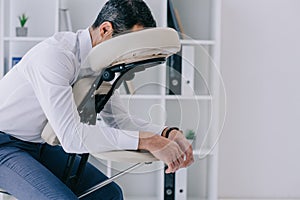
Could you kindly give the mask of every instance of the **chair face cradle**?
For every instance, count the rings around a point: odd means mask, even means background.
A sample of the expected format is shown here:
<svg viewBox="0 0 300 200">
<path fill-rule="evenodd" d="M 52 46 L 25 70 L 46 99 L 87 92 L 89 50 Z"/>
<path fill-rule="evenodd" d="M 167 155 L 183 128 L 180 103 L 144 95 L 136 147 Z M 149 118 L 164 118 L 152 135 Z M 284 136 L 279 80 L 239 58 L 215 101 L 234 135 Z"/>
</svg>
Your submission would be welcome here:
<svg viewBox="0 0 300 200">
<path fill-rule="evenodd" d="M 82 67 L 87 67 L 91 69 L 96 72 L 100 72 L 108 66 L 113 66 L 119 64 L 126 64 L 146 60 L 150 58 L 167 57 L 178 52 L 181 46 L 179 38 L 177 33 L 174 29 L 166 28 L 150 28 L 121 35 L 117 36 L 98 45 L 90 52 Z"/>
<path fill-rule="evenodd" d="M 165 62 L 167 57 L 179 51 L 180 45 L 178 34 L 172 29 L 168 28 L 152 28 L 117 36 L 98 45 L 92 49 L 82 67 L 89 67 L 100 76 L 86 77 L 77 81 L 73 87 L 74 98 L 76 103 L 81 120 L 81 122 L 89 124 L 96 124 L 96 116 L 103 108 L 113 93 L 121 84 L 123 80 L 127 80 L 133 78 L 135 74 L 148 68 L 156 66 Z M 139 154 L 138 152 L 132 152 L 128 151 L 123 154 L 119 151 L 95 154 L 95 157 L 114 161 L 135 162 L 149 162 L 157 160 L 148 153 Z M 73 166 L 76 154 L 70 154 L 69 161 L 64 172 L 64 181 L 71 183 L 72 187 L 76 187 L 88 158 L 88 154 L 83 154 L 81 162 L 77 172 L 75 176 L 70 177 L 70 172 Z M 96 186 L 79 197 L 82 197 L 100 188 Z M 107 183 L 100 185 L 102 187 L 113 180 L 108 180 Z M 117 78 L 114 77 L 118 74 Z M 111 81 L 113 83 L 107 83 Z"/>
</svg>

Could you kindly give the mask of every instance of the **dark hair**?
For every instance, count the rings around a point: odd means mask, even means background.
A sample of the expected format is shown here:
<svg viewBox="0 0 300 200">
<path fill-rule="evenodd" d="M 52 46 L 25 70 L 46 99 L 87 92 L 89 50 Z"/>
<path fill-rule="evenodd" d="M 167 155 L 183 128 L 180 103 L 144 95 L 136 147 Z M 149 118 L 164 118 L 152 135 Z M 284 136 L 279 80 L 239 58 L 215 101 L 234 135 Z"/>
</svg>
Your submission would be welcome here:
<svg viewBox="0 0 300 200">
<path fill-rule="evenodd" d="M 99 27 L 102 23 L 106 21 L 111 22 L 114 30 L 113 35 L 121 33 L 130 30 L 135 25 L 140 25 L 144 27 L 156 27 L 156 23 L 153 17 L 149 8 L 143 0 L 109 0 L 104 6 L 101 10 L 97 18 L 92 26 L 94 29 Z"/>
</svg>

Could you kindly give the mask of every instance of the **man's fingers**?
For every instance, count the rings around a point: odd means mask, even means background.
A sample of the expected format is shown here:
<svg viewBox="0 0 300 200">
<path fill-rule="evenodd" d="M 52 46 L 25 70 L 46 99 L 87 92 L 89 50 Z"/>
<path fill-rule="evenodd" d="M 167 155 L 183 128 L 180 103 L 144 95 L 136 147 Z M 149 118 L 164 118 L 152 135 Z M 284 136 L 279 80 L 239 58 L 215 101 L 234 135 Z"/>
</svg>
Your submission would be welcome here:
<svg viewBox="0 0 300 200">
<path fill-rule="evenodd" d="M 183 167 L 187 167 L 193 163 L 194 161 L 193 154 L 193 150 L 191 144 L 186 140 L 184 139 L 186 138 L 182 138 L 182 135 L 177 134 L 177 137 L 179 137 L 174 140 L 178 145 L 179 145 L 181 149 L 184 153 L 184 161 L 180 167 L 182 168 Z"/>
<path fill-rule="evenodd" d="M 183 152 L 179 152 L 177 158 L 174 158 L 172 162 L 169 164 L 168 165 L 168 169 L 167 167 L 166 173 L 173 173 L 179 169 L 184 163 L 184 156 Z"/>
<path fill-rule="evenodd" d="M 170 162 L 167 166 L 169 167 L 164 171 L 167 173 L 172 173 L 176 171 L 174 166 L 175 166 L 173 162 L 171 164 Z"/>
<path fill-rule="evenodd" d="M 171 140 L 164 138 L 156 143 L 154 143 L 159 145 L 151 151 L 150 151 L 154 156 L 163 161 L 166 163 L 168 168 L 164 171 L 167 173 L 171 173 L 174 172 L 183 167 L 190 165 L 193 161 L 192 147 L 191 146 L 186 140 L 185 142 L 185 138 L 179 137 L 175 140 Z"/>
<path fill-rule="evenodd" d="M 183 163 L 185 161 L 180 157 L 182 156 L 178 156 L 177 159 L 176 158 L 173 162 L 174 166 L 174 172 L 178 170 Z"/>
<path fill-rule="evenodd" d="M 184 154 L 181 156 L 182 162 L 180 166 L 180 168 L 185 167 L 184 165 L 185 161 L 185 155 Z"/>
<path fill-rule="evenodd" d="M 186 152 L 186 158 L 183 164 L 184 167 L 186 167 L 190 165 L 194 162 L 193 152 L 192 147 L 189 147 L 187 151 Z"/>
<path fill-rule="evenodd" d="M 184 163 L 184 157 L 180 156 L 179 156 L 176 161 L 178 162 L 176 162 L 177 166 L 176 164 L 176 170 L 180 169 L 181 167 Z"/>
</svg>

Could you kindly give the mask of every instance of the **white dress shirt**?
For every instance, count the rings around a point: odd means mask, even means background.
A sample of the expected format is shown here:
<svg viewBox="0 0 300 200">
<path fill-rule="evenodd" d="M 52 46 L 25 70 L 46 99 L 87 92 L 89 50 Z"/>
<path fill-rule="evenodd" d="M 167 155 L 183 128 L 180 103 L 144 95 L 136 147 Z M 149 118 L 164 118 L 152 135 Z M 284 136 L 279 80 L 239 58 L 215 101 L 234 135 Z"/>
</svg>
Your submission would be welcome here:
<svg viewBox="0 0 300 200">
<path fill-rule="evenodd" d="M 76 81 L 80 74 L 87 75 L 86 72 L 92 72 L 88 69 L 81 69 L 80 66 L 84 61 L 92 47 L 90 35 L 88 29 L 81 30 L 76 33 L 66 32 L 58 33 L 35 46 L 23 57 L 21 61 L 0 80 L 0 130 L 22 140 L 34 142 L 44 142 L 41 137 L 41 133 L 48 120 L 65 151 L 75 153 L 92 153 L 120 149 L 137 149 L 139 137 L 139 131 L 147 131 L 160 134 L 164 127 L 152 124 L 146 121 L 130 116 L 124 108 L 118 95 L 113 95 L 101 113 L 103 119 L 107 125 L 89 125 L 81 123 L 80 118 L 73 97 L 71 85 Z"/>
</svg>

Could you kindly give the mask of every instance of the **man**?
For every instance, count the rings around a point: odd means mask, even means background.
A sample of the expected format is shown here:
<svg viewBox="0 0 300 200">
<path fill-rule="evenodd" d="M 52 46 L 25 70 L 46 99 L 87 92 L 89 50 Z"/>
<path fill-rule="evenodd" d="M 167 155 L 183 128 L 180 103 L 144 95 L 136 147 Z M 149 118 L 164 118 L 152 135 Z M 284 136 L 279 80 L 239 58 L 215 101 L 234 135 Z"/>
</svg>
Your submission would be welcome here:
<svg viewBox="0 0 300 200">
<path fill-rule="evenodd" d="M 113 100 L 107 104 L 101 114 L 104 120 L 110 127 L 97 125 L 89 125 L 81 123 L 72 95 L 72 85 L 79 77 L 88 75 L 90 71 L 81 67 L 89 51 L 95 46 L 117 34 L 127 31 L 135 31 L 148 27 L 155 27 L 156 24 L 148 7 L 142 0 L 110 0 L 103 7 L 94 23 L 90 28 L 73 33 L 58 33 L 31 49 L 13 69 L 4 77 L 0 81 L 0 188 L 4 189 L 20 200 L 25 199 L 77 199 L 77 195 L 94 185 L 106 179 L 105 175 L 90 164 L 87 165 L 77 188 L 71 189 L 61 181 L 64 167 L 67 161 L 68 153 L 88 153 L 119 149 L 145 149 L 168 165 L 167 173 L 174 172 L 180 168 L 190 165 L 193 161 L 192 148 L 179 130 L 154 125 L 139 119 L 132 120 L 137 126 L 135 131 L 128 120 L 128 115 L 120 103 L 117 95 L 113 96 Z M 85 199 L 123 199 L 122 191 L 118 185 L 112 183 L 85 197 Z M 62 146 L 51 146 L 45 143 L 41 137 L 42 130 L 47 122 L 50 123 Z M 112 110 L 118 110 L 115 114 Z M 77 160 L 75 165 L 79 165 Z"/>
</svg>

